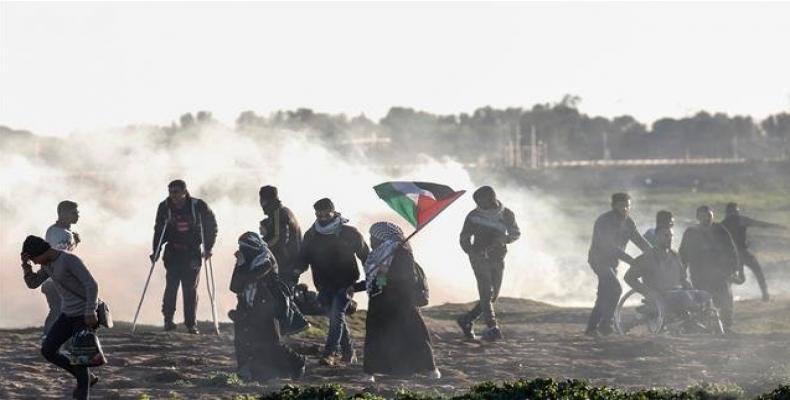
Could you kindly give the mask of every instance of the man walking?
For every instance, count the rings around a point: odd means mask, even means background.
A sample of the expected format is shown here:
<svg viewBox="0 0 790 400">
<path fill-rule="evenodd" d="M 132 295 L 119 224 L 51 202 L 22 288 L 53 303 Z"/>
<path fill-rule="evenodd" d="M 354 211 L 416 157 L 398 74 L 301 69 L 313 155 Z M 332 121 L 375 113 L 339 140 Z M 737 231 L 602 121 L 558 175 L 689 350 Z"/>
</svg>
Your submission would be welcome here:
<svg viewBox="0 0 790 400">
<path fill-rule="evenodd" d="M 155 221 L 153 241 L 153 252 L 150 257 L 154 262 L 157 254 L 160 236 L 164 230 L 162 245 L 166 244 L 163 259 L 166 272 L 166 286 L 163 298 L 164 329 L 168 332 L 177 328 L 173 321 L 179 285 L 181 286 L 183 293 L 184 322 L 189 333 L 199 334 L 196 324 L 196 312 L 198 301 L 197 289 L 199 284 L 199 275 L 202 263 L 201 257 L 210 259 L 217 234 L 217 225 L 215 217 L 208 205 L 201 199 L 191 197 L 183 180 L 174 180 L 168 184 L 169 197 L 159 204 Z M 201 255 L 201 242 L 205 250 Z"/>
<path fill-rule="evenodd" d="M 625 193 L 614 193 L 611 198 L 611 210 L 598 217 L 594 225 L 591 245 L 588 255 L 588 261 L 593 271 L 598 278 L 597 297 L 588 322 L 585 334 L 592 336 L 600 334 L 607 335 L 613 333 L 612 320 L 617 303 L 622 293 L 622 288 L 617 277 L 617 268 L 620 260 L 631 265 L 635 259 L 623 251 L 630 240 L 644 253 L 651 249 L 650 244 L 638 233 L 634 220 L 630 217 L 631 197 Z"/>
<path fill-rule="evenodd" d="M 324 350 L 320 362 L 325 365 L 335 365 L 337 361 L 336 353 L 339 346 L 342 352 L 341 360 L 346 363 L 353 363 L 356 357 L 350 332 L 345 320 L 345 312 L 350 303 L 354 285 L 360 276 L 357 258 L 364 264 L 369 254 L 369 248 L 363 237 L 356 228 L 346 225 L 348 220 L 335 210 L 335 206 L 330 199 L 324 198 L 317 201 L 314 205 L 316 220 L 312 227 L 305 233 L 302 248 L 302 259 L 305 265 L 311 268 L 314 284 L 319 293 L 319 299 L 326 307 L 329 320 L 329 329 Z"/>
<path fill-rule="evenodd" d="M 482 186 L 474 192 L 473 198 L 478 206 L 466 216 L 460 236 L 460 244 L 464 252 L 468 254 L 477 283 L 479 295 L 479 301 L 472 310 L 456 320 L 467 339 L 476 339 L 473 327 L 474 322 L 482 315 L 487 327 L 482 336 L 484 340 L 492 341 L 502 339 L 502 333 L 497 323 L 493 305 L 497 298 L 501 287 L 504 267 L 504 259 L 507 252 L 507 245 L 519 239 L 520 231 L 513 212 L 497 200 L 495 191 L 489 186 Z"/>
<path fill-rule="evenodd" d="M 59 352 L 60 347 L 77 332 L 86 329 L 94 329 L 99 325 L 96 311 L 98 304 L 98 285 L 80 258 L 70 253 L 54 249 L 42 238 L 30 235 L 24 241 L 21 258 L 25 284 L 33 290 L 49 279 L 53 284 L 62 299 L 62 309 L 57 319 L 52 325 L 42 344 L 41 354 L 51 363 L 69 372 L 77 381 L 77 387 L 73 393 L 73 398 L 83 400 L 89 398 L 90 387 L 98 383 L 98 377 L 90 374 L 86 366 L 73 366 L 67 357 Z M 33 272 L 31 262 L 42 266 L 38 271 Z"/>
<path fill-rule="evenodd" d="M 53 249 L 73 252 L 80 241 L 80 236 L 71 230 L 71 225 L 76 224 L 79 218 L 78 204 L 68 200 L 64 200 L 59 203 L 57 207 L 57 213 L 58 217 L 55 223 L 48 228 L 45 235 L 45 239 Z M 49 308 L 49 312 L 46 318 L 43 333 L 45 337 L 49 330 L 61 313 L 61 297 L 52 281 L 48 279 L 41 286 L 41 290 L 46 297 Z"/>
<path fill-rule="evenodd" d="M 747 228 L 753 227 L 762 228 L 768 228 L 787 229 L 785 226 L 753 219 L 740 214 L 738 203 L 731 202 L 726 205 L 726 216 L 721 223 L 729 232 L 735 244 L 739 254 L 741 267 L 745 266 L 751 269 L 757 280 L 762 294 L 762 301 L 769 301 L 770 297 L 768 292 L 766 280 L 763 273 L 762 267 L 752 252 L 748 249 Z"/>
<path fill-rule="evenodd" d="M 733 275 L 737 273 L 742 278 L 744 268 L 739 264 L 736 246 L 727 230 L 723 225 L 713 222 L 713 212 L 709 206 L 703 205 L 697 209 L 696 214 L 698 225 L 687 228 L 683 236 L 679 249 L 679 253 L 688 270 L 694 289 L 703 290 L 711 294 L 714 304 L 719 310 L 725 332 L 730 333 L 733 320 L 733 299 L 731 287 L 733 280 Z"/>
</svg>

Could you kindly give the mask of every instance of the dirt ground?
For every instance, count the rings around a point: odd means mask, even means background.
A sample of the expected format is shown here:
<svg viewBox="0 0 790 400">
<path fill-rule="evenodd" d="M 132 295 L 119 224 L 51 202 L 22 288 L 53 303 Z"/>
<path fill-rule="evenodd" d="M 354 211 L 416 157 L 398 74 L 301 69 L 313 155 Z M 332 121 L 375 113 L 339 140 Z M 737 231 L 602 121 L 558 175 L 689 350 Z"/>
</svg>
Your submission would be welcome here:
<svg viewBox="0 0 790 400">
<path fill-rule="evenodd" d="M 504 298 L 498 306 L 506 338 L 500 343 L 486 344 L 464 341 L 453 320 L 467 305 L 449 304 L 428 308 L 423 312 L 434 336 L 435 356 L 444 377 L 437 381 L 422 377 L 379 379 L 375 385 L 364 382 L 360 364 L 343 367 L 321 367 L 316 363 L 325 322 L 314 319 L 316 327 L 297 338 L 289 339 L 290 343 L 309 356 L 308 373 L 299 383 L 308 384 L 339 383 L 351 391 L 369 389 L 385 394 L 401 388 L 449 394 L 459 392 L 480 381 L 543 377 L 586 378 L 594 383 L 630 387 L 667 387 L 682 388 L 701 382 L 737 384 L 749 393 L 758 393 L 790 381 L 790 297 L 763 303 L 755 300 L 736 303 L 737 335 L 730 337 L 690 336 L 617 337 L 590 338 L 581 334 L 589 310 L 557 307 L 528 300 Z M 235 372 L 231 325 L 222 325 L 222 335 L 203 334 L 196 336 L 185 333 L 182 326 L 176 333 L 165 333 L 158 327 L 143 326 L 134 336 L 129 333 L 129 324 L 119 323 L 114 329 L 104 331 L 101 339 L 110 363 L 96 371 L 102 379 L 93 392 L 95 399 L 139 399 L 144 393 L 153 398 L 183 398 L 194 399 L 231 398 L 236 394 L 257 394 L 278 389 L 290 380 L 262 382 L 224 382 L 227 375 Z M 46 363 L 38 352 L 40 329 L 0 330 L 0 399 L 46 399 L 67 398 L 73 386 L 72 379 Z M 351 321 L 360 353 L 363 340 L 364 312 L 358 312 Z"/>
</svg>

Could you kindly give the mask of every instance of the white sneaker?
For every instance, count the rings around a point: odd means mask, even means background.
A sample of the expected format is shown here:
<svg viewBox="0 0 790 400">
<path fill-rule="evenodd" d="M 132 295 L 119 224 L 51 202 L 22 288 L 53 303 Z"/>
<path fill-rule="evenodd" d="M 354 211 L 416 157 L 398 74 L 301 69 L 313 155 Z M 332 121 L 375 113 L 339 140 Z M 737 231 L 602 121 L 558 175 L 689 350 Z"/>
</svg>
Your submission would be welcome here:
<svg viewBox="0 0 790 400">
<path fill-rule="evenodd" d="M 376 382 L 375 375 L 371 374 L 372 375 L 366 375 L 364 379 L 365 382 L 374 383 Z"/>
<path fill-rule="evenodd" d="M 441 379 L 441 373 L 437 368 L 427 374 L 430 379 L 434 379 L 436 380 Z"/>
</svg>

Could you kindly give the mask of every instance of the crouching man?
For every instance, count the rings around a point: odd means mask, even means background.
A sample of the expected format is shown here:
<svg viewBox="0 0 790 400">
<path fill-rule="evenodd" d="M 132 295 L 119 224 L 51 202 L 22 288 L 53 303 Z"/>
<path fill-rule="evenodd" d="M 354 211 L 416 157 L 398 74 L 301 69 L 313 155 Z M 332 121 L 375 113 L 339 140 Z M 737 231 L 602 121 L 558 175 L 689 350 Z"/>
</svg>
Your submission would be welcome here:
<svg viewBox="0 0 790 400">
<path fill-rule="evenodd" d="M 228 314 L 234 322 L 234 341 L 239 374 L 244 379 L 264 380 L 277 377 L 298 378 L 304 374 L 305 366 L 305 359 L 281 342 L 281 335 L 277 315 L 283 312 L 286 305 L 281 297 L 287 295 L 288 291 L 279 279 L 277 262 L 265 243 L 257 233 L 247 232 L 238 239 L 239 249 L 236 253 L 237 261 L 232 276 L 230 288 L 237 296 L 238 301 L 237 308 Z"/>
</svg>

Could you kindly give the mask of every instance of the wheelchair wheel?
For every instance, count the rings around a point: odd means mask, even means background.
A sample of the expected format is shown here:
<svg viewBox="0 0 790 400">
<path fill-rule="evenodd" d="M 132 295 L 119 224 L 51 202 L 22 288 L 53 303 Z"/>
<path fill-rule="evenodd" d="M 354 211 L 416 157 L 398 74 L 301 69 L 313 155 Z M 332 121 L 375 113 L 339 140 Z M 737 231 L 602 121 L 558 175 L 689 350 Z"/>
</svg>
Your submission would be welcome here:
<svg viewBox="0 0 790 400">
<path fill-rule="evenodd" d="M 614 319 L 614 327 L 617 332 L 622 335 L 628 334 L 639 335 L 651 335 L 658 334 L 662 330 L 666 313 L 662 302 L 647 298 L 640 293 L 634 290 L 630 290 L 621 298 L 615 310 Z"/>
</svg>

